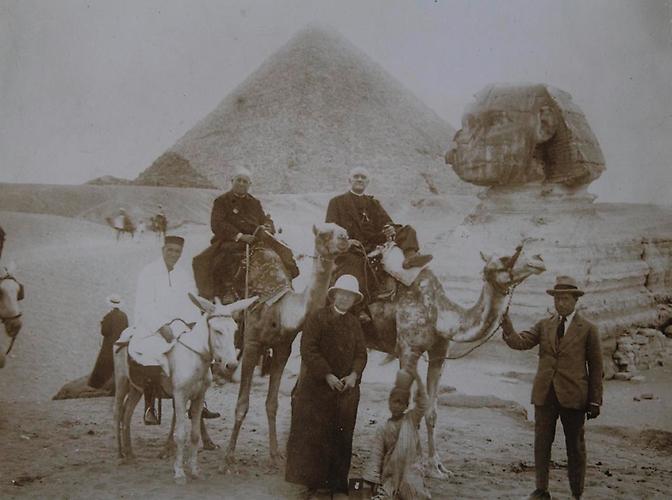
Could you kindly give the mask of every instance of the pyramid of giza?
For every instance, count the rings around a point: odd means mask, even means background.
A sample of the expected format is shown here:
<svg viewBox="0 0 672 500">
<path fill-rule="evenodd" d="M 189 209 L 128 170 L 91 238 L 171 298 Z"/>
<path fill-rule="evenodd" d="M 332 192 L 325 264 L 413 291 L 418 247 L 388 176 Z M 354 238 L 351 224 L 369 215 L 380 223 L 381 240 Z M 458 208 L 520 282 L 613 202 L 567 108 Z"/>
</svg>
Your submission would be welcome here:
<svg viewBox="0 0 672 500">
<path fill-rule="evenodd" d="M 212 187 L 227 188 L 232 170 L 240 166 L 250 169 L 254 176 L 254 193 L 293 193 L 338 191 L 344 188 L 348 170 L 354 165 L 365 165 L 374 176 L 370 189 L 375 193 L 421 196 L 440 193 L 473 192 L 473 187 L 461 182 L 442 158 L 455 130 L 370 58 L 337 33 L 330 30 L 307 28 L 297 34 L 266 61 L 136 180 L 142 184 L 184 186 L 186 177 L 174 178 L 174 172 L 193 172 L 200 188 L 210 183 Z M 181 164 L 173 169 L 166 156 Z"/>
</svg>

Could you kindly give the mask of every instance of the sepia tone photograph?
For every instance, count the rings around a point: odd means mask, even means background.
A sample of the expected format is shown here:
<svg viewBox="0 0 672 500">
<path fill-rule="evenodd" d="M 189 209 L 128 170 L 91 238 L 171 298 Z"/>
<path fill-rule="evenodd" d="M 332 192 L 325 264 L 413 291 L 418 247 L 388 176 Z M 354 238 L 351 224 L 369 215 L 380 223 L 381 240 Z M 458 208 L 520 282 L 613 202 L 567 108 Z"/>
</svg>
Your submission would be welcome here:
<svg viewBox="0 0 672 500">
<path fill-rule="evenodd" d="M 621 499 L 670 499 L 672 470 L 672 0 L 118 0 L 0 0 L 0 498 L 15 499 Z"/>
</svg>

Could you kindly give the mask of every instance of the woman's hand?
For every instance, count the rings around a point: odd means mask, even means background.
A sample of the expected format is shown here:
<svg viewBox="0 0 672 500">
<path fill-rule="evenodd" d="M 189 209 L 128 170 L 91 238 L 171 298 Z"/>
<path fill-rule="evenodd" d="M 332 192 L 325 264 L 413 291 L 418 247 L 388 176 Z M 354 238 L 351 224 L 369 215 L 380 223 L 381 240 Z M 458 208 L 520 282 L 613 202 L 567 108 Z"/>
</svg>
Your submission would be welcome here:
<svg viewBox="0 0 672 500">
<path fill-rule="evenodd" d="M 330 373 L 331 374 L 326 375 L 326 381 L 329 386 L 332 390 L 336 390 L 340 392 L 341 392 L 345 389 L 344 384 L 342 380 L 337 378 L 336 376 Z"/>
<path fill-rule="evenodd" d="M 356 384 L 357 380 L 357 376 L 356 372 L 353 371 L 348 375 L 339 380 L 343 383 L 344 389 L 342 390 L 346 390 L 354 388 Z"/>
</svg>

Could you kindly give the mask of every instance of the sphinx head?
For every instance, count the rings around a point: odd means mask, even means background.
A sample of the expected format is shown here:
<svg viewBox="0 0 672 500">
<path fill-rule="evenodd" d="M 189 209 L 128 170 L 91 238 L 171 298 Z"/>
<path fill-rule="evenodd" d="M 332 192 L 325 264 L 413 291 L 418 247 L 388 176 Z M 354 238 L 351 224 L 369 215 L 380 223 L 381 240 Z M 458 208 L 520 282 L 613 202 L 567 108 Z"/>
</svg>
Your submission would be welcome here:
<svg viewBox="0 0 672 500">
<path fill-rule="evenodd" d="M 467 182 L 484 186 L 519 185 L 536 182 L 546 182 L 576 186 L 588 184 L 598 177 L 604 169 L 604 159 L 598 143 L 579 108 L 573 104 L 569 93 L 544 85 L 490 85 L 475 96 L 475 102 L 469 106 L 463 116 L 462 127 L 456 134 L 450 149 L 446 155 L 446 163 L 450 163 L 458 176 Z"/>
</svg>

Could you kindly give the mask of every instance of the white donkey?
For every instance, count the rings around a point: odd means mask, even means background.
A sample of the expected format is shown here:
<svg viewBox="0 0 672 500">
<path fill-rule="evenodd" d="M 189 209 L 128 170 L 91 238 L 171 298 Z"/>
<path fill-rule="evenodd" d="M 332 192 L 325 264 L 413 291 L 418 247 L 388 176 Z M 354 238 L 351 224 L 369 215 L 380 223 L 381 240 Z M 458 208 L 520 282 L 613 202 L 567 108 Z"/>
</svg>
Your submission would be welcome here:
<svg viewBox="0 0 672 500">
<path fill-rule="evenodd" d="M 176 441 L 177 449 L 174 467 L 174 478 L 177 483 L 187 483 L 183 467 L 185 448 L 191 477 L 199 478 L 197 452 L 201 437 L 201 415 L 205 393 L 211 382 L 210 364 L 214 362 L 218 370 L 231 373 L 238 366 L 234 344 L 235 322 L 232 318 L 233 314 L 246 308 L 256 301 L 257 297 L 246 299 L 224 306 L 216 299 L 215 303 L 190 294 L 190 298 L 204 314 L 192 329 L 180 335 L 172 349 L 167 354 L 171 377 L 163 377 L 162 384 L 164 390 L 173 397 L 174 407 L 173 423 L 169 440 L 171 444 L 173 426 L 176 430 Z M 134 459 L 131 442 L 130 422 L 134 410 L 143 392 L 143 388 L 135 385 L 130 380 L 126 346 L 117 350 L 114 355 L 115 389 L 114 422 L 117 436 L 119 456 L 127 462 Z M 192 410 L 190 441 L 187 441 L 188 401 Z"/>
</svg>

